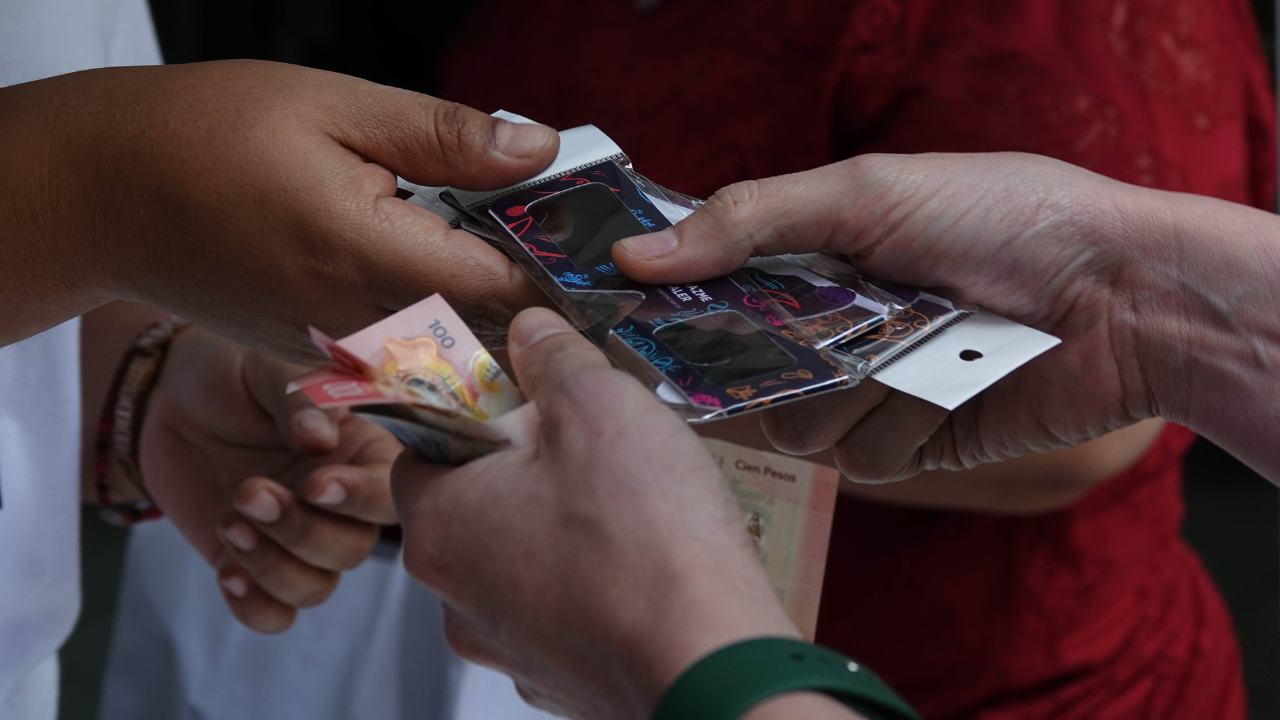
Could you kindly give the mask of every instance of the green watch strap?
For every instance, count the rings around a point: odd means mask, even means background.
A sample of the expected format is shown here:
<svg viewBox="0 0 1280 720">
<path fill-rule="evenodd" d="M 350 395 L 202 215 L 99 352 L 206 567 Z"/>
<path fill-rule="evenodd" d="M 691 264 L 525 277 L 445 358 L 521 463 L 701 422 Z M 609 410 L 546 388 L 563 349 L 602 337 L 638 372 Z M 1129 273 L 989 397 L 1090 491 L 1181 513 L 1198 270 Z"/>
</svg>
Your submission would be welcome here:
<svg viewBox="0 0 1280 720">
<path fill-rule="evenodd" d="M 918 714 L 882 681 L 867 669 L 835 652 L 792 638 L 768 637 L 741 641 L 710 653 L 685 671 L 665 693 L 652 716 L 652 720 L 736 720 L 762 701 L 789 692 L 812 691 L 828 695 L 870 720 L 920 720 Z"/>
</svg>

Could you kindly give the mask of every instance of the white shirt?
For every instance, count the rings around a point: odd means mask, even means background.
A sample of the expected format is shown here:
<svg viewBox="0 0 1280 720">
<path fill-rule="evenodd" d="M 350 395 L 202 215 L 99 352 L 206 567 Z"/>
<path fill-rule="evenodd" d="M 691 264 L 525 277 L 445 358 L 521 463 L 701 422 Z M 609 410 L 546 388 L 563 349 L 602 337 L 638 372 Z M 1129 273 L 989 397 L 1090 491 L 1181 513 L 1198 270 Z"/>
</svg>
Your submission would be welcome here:
<svg viewBox="0 0 1280 720">
<path fill-rule="evenodd" d="M 301 611 L 293 627 L 278 635 L 262 635 L 246 629 L 233 618 L 217 590 L 215 572 L 170 523 L 163 520 L 139 525 L 131 532 L 98 720 L 366 720 L 555 720 L 522 702 L 509 677 L 460 659 L 448 648 L 443 634 L 441 601 L 406 574 L 398 558 L 378 552 L 359 567 L 344 574 L 334 594 L 323 605 Z"/>
<path fill-rule="evenodd" d="M 79 607 L 79 520 L 78 463 L 80 437 L 78 321 L 72 321 L 34 337 L 0 349 L 0 720 L 53 720 L 56 716 L 58 681 L 56 651 L 72 630 Z M 145 0 L 0 0 L 0 87 L 79 70 L 115 65 L 158 64 L 160 57 Z"/>
</svg>

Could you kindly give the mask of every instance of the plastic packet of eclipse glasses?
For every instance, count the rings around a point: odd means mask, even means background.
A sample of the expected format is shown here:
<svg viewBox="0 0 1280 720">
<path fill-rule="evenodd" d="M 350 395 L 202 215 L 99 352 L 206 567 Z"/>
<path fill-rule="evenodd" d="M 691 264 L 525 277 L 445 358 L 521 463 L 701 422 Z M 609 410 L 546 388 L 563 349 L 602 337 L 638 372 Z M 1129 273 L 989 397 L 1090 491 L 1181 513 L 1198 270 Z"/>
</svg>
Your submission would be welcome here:
<svg viewBox="0 0 1280 720">
<path fill-rule="evenodd" d="M 662 187 L 635 172 L 623 151 L 593 125 L 562 131 L 560 153 L 553 165 L 532 180 L 496 191 L 478 192 L 410 186 L 415 202 L 488 239 L 521 266 L 576 325 L 620 366 L 647 384 L 665 402 L 690 422 L 714 420 L 853 385 L 871 374 L 896 388 L 952 408 L 1055 343 L 1056 339 L 942 295 L 863 278 L 852 265 L 821 255 L 757 258 L 728 276 L 688 285 L 652 286 L 635 282 L 618 273 L 611 260 L 611 245 L 624 237 L 665 229 L 695 211 L 702 202 Z M 919 351 L 942 335 L 962 337 L 965 343 L 981 343 L 995 360 L 983 364 Z M 983 318 L 981 332 L 955 333 L 972 318 Z M 517 116 L 499 114 L 509 121 L 525 121 Z"/>
</svg>

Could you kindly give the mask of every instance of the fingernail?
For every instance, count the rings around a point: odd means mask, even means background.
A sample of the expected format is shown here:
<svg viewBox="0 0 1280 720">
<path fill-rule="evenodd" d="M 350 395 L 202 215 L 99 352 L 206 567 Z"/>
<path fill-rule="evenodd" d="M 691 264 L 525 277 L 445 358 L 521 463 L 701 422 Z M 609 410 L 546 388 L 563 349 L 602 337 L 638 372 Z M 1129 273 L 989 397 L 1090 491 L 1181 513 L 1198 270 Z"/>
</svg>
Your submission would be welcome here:
<svg viewBox="0 0 1280 720">
<path fill-rule="evenodd" d="M 535 308 L 521 312 L 513 321 L 510 330 L 508 339 L 509 345 L 516 349 L 521 349 L 529 347 L 550 336 L 568 332 L 572 330 L 566 321 L 553 311 L 542 308 Z"/>
<path fill-rule="evenodd" d="M 339 483 L 335 481 L 331 481 L 326 484 L 322 492 L 311 500 L 316 504 L 330 506 L 335 506 L 345 501 L 348 495 L 346 489 Z"/>
<path fill-rule="evenodd" d="M 222 531 L 223 537 L 234 547 L 242 552 L 250 552 L 256 547 L 257 541 L 257 533 L 245 523 L 237 522 Z"/>
<path fill-rule="evenodd" d="M 622 240 L 620 245 L 631 254 L 640 259 L 657 259 L 670 254 L 675 251 L 678 245 L 678 240 L 674 231 L 669 228 L 658 232 L 635 236 Z"/>
<path fill-rule="evenodd" d="M 527 158 L 539 153 L 550 141 L 554 131 L 547 126 L 536 124 L 513 123 L 505 121 L 499 121 L 494 130 L 496 147 L 502 154 L 515 158 Z"/>
<path fill-rule="evenodd" d="M 281 513 L 281 507 L 276 497 L 266 490 L 258 490 L 239 510 L 253 519 L 265 523 L 273 522 L 279 518 Z"/>
<path fill-rule="evenodd" d="M 243 598 L 247 594 L 248 588 L 247 582 L 241 577 L 237 575 L 232 575 L 218 579 L 219 583 L 228 593 L 237 598 Z"/>
<path fill-rule="evenodd" d="M 305 409 L 295 414 L 294 421 L 297 429 L 300 433 L 317 436 L 330 436 L 333 432 L 332 424 L 325 413 L 317 409 Z"/>
</svg>

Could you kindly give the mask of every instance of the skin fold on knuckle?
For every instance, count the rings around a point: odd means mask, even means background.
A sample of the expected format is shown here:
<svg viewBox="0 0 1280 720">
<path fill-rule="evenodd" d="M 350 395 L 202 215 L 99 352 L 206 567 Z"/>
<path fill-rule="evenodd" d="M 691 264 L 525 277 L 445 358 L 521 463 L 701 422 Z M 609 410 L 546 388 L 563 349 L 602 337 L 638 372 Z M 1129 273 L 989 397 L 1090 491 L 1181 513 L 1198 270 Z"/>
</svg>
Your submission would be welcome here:
<svg viewBox="0 0 1280 720">
<path fill-rule="evenodd" d="M 477 664 L 493 665 L 494 658 L 467 625 L 459 616 L 456 611 L 447 610 L 444 619 L 444 634 L 447 644 L 457 655 Z"/>
<path fill-rule="evenodd" d="M 921 159 L 897 155 L 873 153 L 852 157 L 821 171 L 832 175 L 828 182 L 830 190 L 828 202 L 836 209 L 820 231 L 827 239 L 826 244 L 847 253 L 856 261 L 868 260 L 877 248 L 911 217 L 930 193 L 925 190 L 937 185 L 934 178 L 936 160 Z"/>
<path fill-rule="evenodd" d="M 813 430 L 821 424 L 821 419 L 810 413 L 799 411 L 795 404 L 767 410 L 761 417 L 762 428 L 766 437 L 778 450 L 791 455 L 805 455 L 824 450 L 832 444 L 820 442 L 813 434 Z"/>
<path fill-rule="evenodd" d="M 746 180 L 722 188 L 711 196 L 701 210 L 700 224 L 690 224 L 683 227 L 719 241 L 724 245 L 719 253 L 729 257 L 739 264 L 751 255 L 754 249 L 775 244 L 773 234 L 768 227 L 762 227 L 754 220 L 759 208 L 761 195 L 765 190 L 764 181 Z M 685 242 L 693 238 L 684 237 Z"/>
<path fill-rule="evenodd" d="M 560 360 L 563 364 L 554 367 L 554 375 L 543 385 L 544 391 L 539 394 L 549 397 L 547 417 L 571 425 L 585 424 L 582 417 L 596 414 L 591 410 L 601 408 L 631 408 L 636 401 L 626 391 L 635 379 L 610 367 L 595 348 L 576 348 L 560 353 L 550 361 Z"/>
<path fill-rule="evenodd" d="M 318 606 L 326 601 L 337 588 L 341 575 L 337 573 L 325 573 L 296 594 L 290 604 L 298 608 L 308 608 Z"/>
<path fill-rule="evenodd" d="M 376 545 L 379 537 L 379 529 L 372 524 L 368 524 L 358 530 L 360 534 L 354 541 L 342 545 L 335 563 L 335 570 L 348 571 L 359 567 L 369 556 Z"/>
<path fill-rule="evenodd" d="M 232 613 L 241 624 L 250 629 L 263 634 L 277 634 L 291 627 L 296 616 L 296 609 L 281 605 L 261 594 L 252 594 L 244 599 L 228 598 L 228 605 Z"/>
<path fill-rule="evenodd" d="M 594 346 L 586 345 L 586 341 L 572 330 L 540 339 L 537 343 L 523 350 L 517 357 L 518 379 L 526 394 L 535 396 L 540 400 L 563 400 L 567 397 L 561 394 L 573 392 L 578 375 L 593 368 L 608 367 L 607 362 Z"/>
<path fill-rule="evenodd" d="M 281 633 L 289 629 L 294 623 L 295 616 L 275 613 L 265 616 L 257 615 L 250 617 L 237 616 L 238 620 L 248 628 L 262 634 L 273 635 Z"/>
<path fill-rule="evenodd" d="M 547 448 L 570 468 L 579 469 L 590 467 L 596 462 L 599 448 L 615 446 L 637 436 L 657 431 L 662 420 L 679 421 L 656 402 L 652 394 L 629 375 L 609 367 L 596 367 L 583 370 L 555 392 L 543 407 L 543 437 Z"/>
<path fill-rule="evenodd" d="M 437 162 L 450 166 L 457 160 L 465 161 L 489 152 L 493 147 L 492 133 L 488 130 L 490 121 L 476 110 L 459 104 L 446 101 L 434 101 L 431 110 L 431 136 L 436 138 L 432 154 Z"/>
<path fill-rule="evenodd" d="M 470 324 L 499 331 L 505 336 L 505 330 L 514 316 L 520 311 L 530 306 L 547 304 L 547 298 L 518 266 L 508 260 L 501 256 L 486 264 L 482 274 L 474 280 L 468 282 L 465 290 L 461 293 L 464 315 Z M 474 243 L 482 241 L 466 234 Z"/>
<path fill-rule="evenodd" d="M 881 482 L 891 479 L 904 467 L 914 449 L 908 450 L 900 447 L 884 448 L 868 448 L 862 438 L 856 437 L 855 432 L 850 433 L 836 445 L 835 458 L 838 468 L 846 476 L 855 481 L 864 482 Z"/>
<path fill-rule="evenodd" d="M 320 521 L 306 513 L 290 497 L 289 503 L 281 503 L 281 518 L 263 530 L 268 532 L 279 545 L 291 552 L 309 549 L 316 551 L 324 550 L 330 540 L 317 526 Z"/>
<path fill-rule="evenodd" d="M 422 584 L 442 595 L 448 595 L 447 590 L 450 586 L 448 566 L 439 560 L 441 556 L 432 539 L 422 532 L 412 532 L 407 535 L 403 548 L 403 562 L 406 572 Z M 423 522 L 431 522 L 430 518 L 424 518 Z"/>
</svg>

